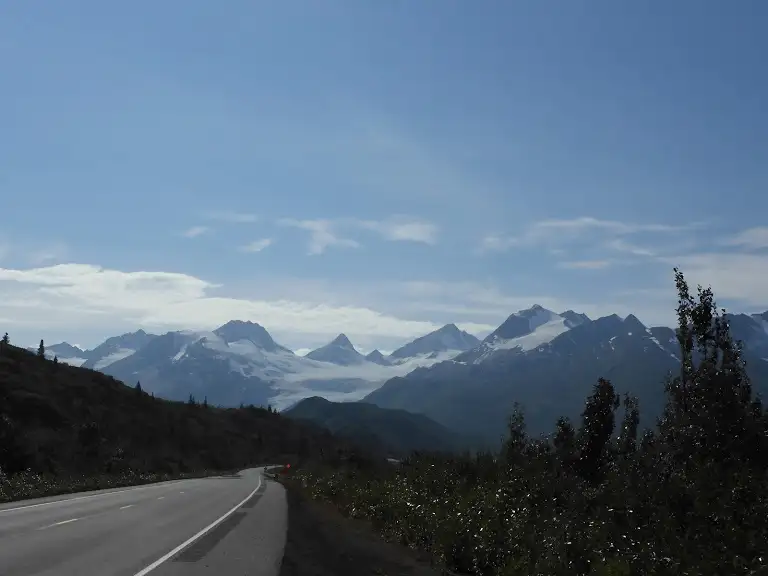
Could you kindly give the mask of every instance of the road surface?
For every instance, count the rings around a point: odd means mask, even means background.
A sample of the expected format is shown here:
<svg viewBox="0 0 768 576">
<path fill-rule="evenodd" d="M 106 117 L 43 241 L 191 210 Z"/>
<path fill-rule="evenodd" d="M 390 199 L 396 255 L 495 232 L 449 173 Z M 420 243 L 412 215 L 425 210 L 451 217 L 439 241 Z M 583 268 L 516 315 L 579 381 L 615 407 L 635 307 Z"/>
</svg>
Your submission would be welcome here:
<svg viewBox="0 0 768 576">
<path fill-rule="evenodd" d="M 280 484 L 266 481 L 261 468 L 244 471 L 235 476 L 186 480 L 9 503 L 0 506 L 0 576 L 165 576 L 211 574 L 219 576 L 278 576 L 284 548 L 287 525 L 287 509 L 284 489 Z"/>
</svg>

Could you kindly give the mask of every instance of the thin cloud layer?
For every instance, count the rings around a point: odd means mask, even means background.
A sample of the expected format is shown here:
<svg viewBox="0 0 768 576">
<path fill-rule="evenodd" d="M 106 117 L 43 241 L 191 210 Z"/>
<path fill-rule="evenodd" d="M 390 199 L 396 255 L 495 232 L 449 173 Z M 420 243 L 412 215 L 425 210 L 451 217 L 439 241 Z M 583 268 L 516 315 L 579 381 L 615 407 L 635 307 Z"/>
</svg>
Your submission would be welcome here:
<svg viewBox="0 0 768 576">
<path fill-rule="evenodd" d="M 557 246 L 586 236 L 590 234 L 595 234 L 616 240 L 633 234 L 648 233 L 665 234 L 687 232 L 702 226 L 698 223 L 679 226 L 659 223 L 649 223 L 641 224 L 599 219 L 591 217 L 580 217 L 571 219 L 549 219 L 536 222 L 526 228 L 522 233 L 515 235 L 491 234 L 484 237 L 481 242 L 481 251 L 504 251 L 515 248 L 546 246 Z M 617 244 L 613 247 L 617 249 L 627 245 Z"/>
<path fill-rule="evenodd" d="M 394 216 L 387 219 L 377 221 L 373 220 L 359 220 L 354 222 L 359 226 L 377 233 L 387 240 L 394 241 L 406 241 L 419 242 L 432 245 L 437 243 L 438 227 L 436 224 L 407 216 Z"/>
<path fill-rule="evenodd" d="M 260 252 L 274 243 L 271 238 L 262 238 L 264 239 L 257 240 L 245 245 L 240 247 L 240 251 L 251 253 L 256 253 Z"/>
<path fill-rule="evenodd" d="M 301 229 L 310 233 L 310 240 L 308 246 L 308 255 L 318 255 L 324 253 L 328 247 L 335 246 L 339 247 L 356 248 L 360 247 L 359 243 L 353 239 L 341 237 L 336 230 L 336 224 L 329 220 L 324 219 L 302 220 L 288 218 L 277 221 L 281 225 Z"/>
<path fill-rule="evenodd" d="M 768 248 L 768 227 L 756 227 L 745 230 L 740 233 L 733 236 L 722 241 L 722 245 L 741 247 L 747 249 L 763 249 Z"/>
<path fill-rule="evenodd" d="M 195 238 L 202 235 L 206 233 L 210 230 L 208 226 L 195 226 L 183 231 L 182 235 L 187 238 Z"/>
</svg>

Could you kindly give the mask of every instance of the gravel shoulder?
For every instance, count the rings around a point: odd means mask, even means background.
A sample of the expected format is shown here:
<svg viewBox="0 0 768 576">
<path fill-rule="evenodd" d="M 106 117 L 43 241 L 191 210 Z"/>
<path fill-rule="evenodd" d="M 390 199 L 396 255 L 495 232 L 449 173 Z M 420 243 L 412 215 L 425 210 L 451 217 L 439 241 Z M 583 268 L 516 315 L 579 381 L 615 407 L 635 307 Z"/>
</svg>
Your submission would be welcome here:
<svg viewBox="0 0 768 576">
<path fill-rule="evenodd" d="M 288 532 L 280 576 L 440 576 L 446 573 L 436 568 L 430 567 L 428 561 L 405 547 L 385 541 L 378 536 L 367 522 L 345 518 L 330 504 L 309 499 L 297 488 L 286 482 L 288 509 Z"/>
</svg>

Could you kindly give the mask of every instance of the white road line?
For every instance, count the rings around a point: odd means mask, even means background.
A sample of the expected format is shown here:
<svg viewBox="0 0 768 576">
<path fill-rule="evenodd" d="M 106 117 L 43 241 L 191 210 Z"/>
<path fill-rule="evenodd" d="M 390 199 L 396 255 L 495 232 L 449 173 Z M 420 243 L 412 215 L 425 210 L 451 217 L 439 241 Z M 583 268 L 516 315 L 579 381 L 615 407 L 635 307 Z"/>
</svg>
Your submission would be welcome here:
<svg viewBox="0 0 768 576">
<path fill-rule="evenodd" d="M 181 494 L 182 494 L 186 493 L 183 491 L 178 492 Z"/>
<path fill-rule="evenodd" d="M 49 505 L 58 504 L 93 498 L 100 497 L 147 489 L 160 487 L 165 484 L 150 484 L 148 485 L 140 486 L 108 492 L 55 500 L 41 503 L 22 506 L 11 508 L 0 509 L 0 514 L 15 511 L 40 507 Z M 171 481 L 174 483 L 179 481 Z"/>
<path fill-rule="evenodd" d="M 135 505 L 133 504 L 129 504 L 131 505 L 126 505 L 119 508 L 121 510 L 127 509 L 132 507 Z"/>
<path fill-rule="evenodd" d="M 53 524 L 41 528 L 38 530 L 42 530 L 45 529 L 75 522 L 79 520 L 79 518 L 73 518 L 75 519 L 71 519 L 63 521 L 57 522 Z"/>
<path fill-rule="evenodd" d="M 257 487 L 243 500 L 222 516 L 193 536 L 160 558 L 145 568 L 133 575 L 136 576 L 145 576 L 153 570 L 185 548 L 206 534 L 222 522 L 232 514 L 258 491 L 261 485 L 262 479 L 260 474 Z"/>
<path fill-rule="evenodd" d="M 164 499 L 164 496 L 161 496 L 156 499 L 160 500 Z"/>
</svg>

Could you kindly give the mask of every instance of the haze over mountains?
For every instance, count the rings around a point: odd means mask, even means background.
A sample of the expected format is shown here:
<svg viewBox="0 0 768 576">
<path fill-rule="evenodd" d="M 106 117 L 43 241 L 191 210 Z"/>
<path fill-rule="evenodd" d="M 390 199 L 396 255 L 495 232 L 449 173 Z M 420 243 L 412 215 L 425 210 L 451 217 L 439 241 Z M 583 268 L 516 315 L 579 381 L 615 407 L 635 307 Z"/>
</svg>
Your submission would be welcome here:
<svg viewBox="0 0 768 576">
<path fill-rule="evenodd" d="M 220 405 L 259 404 L 285 409 L 306 398 L 319 396 L 332 401 L 358 401 L 423 414 L 445 427 L 493 444 L 504 431 L 505 421 L 515 401 L 523 403 L 531 432 L 548 432 L 561 414 L 576 419 L 593 384 L 602 376 L 611 379 L 618 390 L 639 396 L 643 424 L 650 424 L 663 407 L 663 381 L 669 372 L 678 368 L 678 343 L 671 327 L 646 327 L 632 314 L 623 319 L 616 315 L 594 319 L 570 310 L 558 314 L 537 305 L 511 315 L 482 341 L 450 324 L 408 343 L 386 356 L 376 350 L 364 356 L 343 333 L 324 346 L 301 356 L 275 342 L 264 327 L 256 323 L 234 320 L 210 332 L 181 331 L 155 335 L 140 331 L 113 337 L 92 350 L 81 350 L 64 342 L 47 348 L 47 355 L 58 355 L 60 361 L 100 370 L 130 384 L 140 380 L 144 389 L 162 397 L 184 400 L 190 396 Z M 742 340 L 749 368 L 759 390 L 768 372 L 768 312 L 751 315 L 729 315 L 734 338 Z"/>
</svg>

